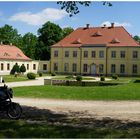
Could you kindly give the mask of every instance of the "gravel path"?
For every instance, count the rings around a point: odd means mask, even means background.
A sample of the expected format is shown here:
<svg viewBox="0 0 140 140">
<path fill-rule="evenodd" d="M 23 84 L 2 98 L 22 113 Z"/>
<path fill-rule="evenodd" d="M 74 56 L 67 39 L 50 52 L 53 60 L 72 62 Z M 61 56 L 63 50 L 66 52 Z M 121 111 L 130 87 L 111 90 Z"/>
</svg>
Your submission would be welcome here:
<svg viewBox="0 0 140 140">
<path fill-rule="evenodd" d="M 45 99 L 29 98 L 15 98 L 12 100 L 19 103 L 22 105 L 24 105 L 38 108 L 39 109 L 45 109 L 50 110 L 57 113 L 66 114 L 70 114 L 73 112 L 75 113 L 82 112 L 82 117 L 92 117 L 100 119 L 107 117 L 114 119 L 125 120 L 136 121 L 140 121 L 140 101 L 82 101 L 64 100 Z"/>
</svg>

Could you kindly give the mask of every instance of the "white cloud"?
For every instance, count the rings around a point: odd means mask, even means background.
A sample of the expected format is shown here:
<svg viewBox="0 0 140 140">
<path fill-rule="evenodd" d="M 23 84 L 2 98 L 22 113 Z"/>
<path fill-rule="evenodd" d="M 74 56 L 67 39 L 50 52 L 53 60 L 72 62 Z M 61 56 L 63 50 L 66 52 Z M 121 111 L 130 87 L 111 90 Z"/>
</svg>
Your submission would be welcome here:
<svg viewBox="0 0 140 140">
<path fill-rule="evenodd" d="M 67 11 L 51 8 L 47 8 L 45 9 L 40 12 L 33 14 L 35 13 L 28 12 L 24 12 L 18 13 L 10 17 L 10 21 L 17 21 L 24 22 L 31 25 L 41 25 L 48 21 L 56 21 L 61 19 L 68 15 L 66 12 Z"/>
<path fill-rule="evenodd" d="M 130 27 L 132 25 L 130 23 L 126 22 L 118 23 L 120 22 L 114 22 L 115 26 L 119 26 Z M 106 21 L 102 23 L 101 26 L 105 25 L 108 26 L 106 27 L 111 26 L 111 22 L 107 21 Z"/>
</svg>

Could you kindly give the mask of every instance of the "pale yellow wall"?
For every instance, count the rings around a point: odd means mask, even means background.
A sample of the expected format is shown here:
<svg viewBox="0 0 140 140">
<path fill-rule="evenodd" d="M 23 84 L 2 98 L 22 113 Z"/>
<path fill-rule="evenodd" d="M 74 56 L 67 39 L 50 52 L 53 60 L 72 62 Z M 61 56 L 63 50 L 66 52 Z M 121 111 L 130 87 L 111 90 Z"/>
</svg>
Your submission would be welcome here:
<svg viewBox="0 0 140 140">
<path fill-rule="evenodd" d="M 138 66 L 138 73 L 134 75 L 140 75 L 140 48 L 136 47 L 113 47 L 115 48 L 111 47 L 113 48 L 108 48 L 108 60 L 107 58 L 108 62 L 107 60 L 108 74 L 112 73 L 111 72 L 111 64 L 116 64 L 116 72 L 117 74 L 121 74 L 120 71 L 120 66 L 121 64 L 125 64 L 125 71 L 126 71 L 125 75 L 133 75 L 132 70 L 132 66 L 133 64 L 137 64 Z M 125 58 L 121 58 L 120 55 L 120 51 L 124 51 L 126 52 L 126 56 Z M 111 58 L 111 51 L 116 51 L 116 58 Z M 133 51 L 138 51 L 138 58 L 133 58 Z"/>
<path fill-rule="evenodd" d="M 86 74 L 90 74 L 91 72 L 91 66 L 93 63 L 97 65 L 96 66 L 97 74 L 99 74 L 99 64 L 103 64 L 104 65 L 104 69 L 103 74 L 111 74 L 111 64 L 115 64 L 116 66 L 116 73 L 114 74 L 121 74 L 120 71 L 120 66 L 121 64 L 125 64 L 125 74 L 123 75 L 133 75 L 133 73 L 132 72 L 132 66 L 133 64 L 137 64 L 138 66 L 138 73 L 134 75 L 140 75 L 140 48 L 136 47 L 108 47 L 110 48 L 104 47 L 87 47 L 77 48 L 73 48 L 67 47 L 69 48 L 52 48 L 51 51 L 51 70 L 53 73 L 53 63 L 58 63 L 58 72 L 66 73 L 64 71 L 64 64 L 67 63 L 69 64 L 69 69 L 68 73 L 72 73 L 72 65 L 73 63 L 77 63 L 77 73 Z M 88 70 L 87 72 L 83 72 L 83 64 L 88 64 Z M 133 51 L 138 51 L 138 58 L 133 59 Z M 99 58 L 99 51 L 104 51 L 104 58 Z M 125 58 L 120 58 L 120 51 L 125 51 Z M 59 56 L 55 58 L 54 55 L 54 50 L 58 50 L 59 52 Z M 116 51 L 116 58 L 112 58 L 111 55 L 111 51 Z M 93 58 L 91 57 L 91 53 L 92 51 L 96 51 L 96 58 Z M 73 58 L 73 52 L 74 50 L 78 52 L 77 57 L 78 58 Z M 67 58 L 63 55 L 65 55 L 64 51 L 69 51 L 69 57 Z M 84 51 L 88 51 L 88 58 L 84 58 Z M 106 57 L 107 54 L 107 59 Z"/>
<path fill-rule="evenodd" d="M 39 66 L 38 70 L 39 72 L 50 73 L 51 69 L 50 68 L 50 61 L 39 61 Z M 43 70 L 43 66 L 44 64 L 47 65 L 47 70 Z"/>
</svg>

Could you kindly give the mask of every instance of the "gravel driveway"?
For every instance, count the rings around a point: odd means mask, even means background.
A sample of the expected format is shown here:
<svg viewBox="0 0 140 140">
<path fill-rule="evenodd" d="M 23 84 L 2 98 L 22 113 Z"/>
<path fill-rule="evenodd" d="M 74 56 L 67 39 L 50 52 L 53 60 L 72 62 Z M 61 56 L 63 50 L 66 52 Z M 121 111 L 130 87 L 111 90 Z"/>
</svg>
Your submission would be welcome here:
<svg viewBox="0 0 140 140">
<path fill-rule="evenodd" d="M 114 119 L 125 120 L 136 121 L 140 121 L 140 102 L 138 101 L 82 101 L 64 100 L 45 99 L 29 98 L 15 98 L 12 100 L 19 103 L 22 105 L 28 106 L 35 107 L 39 109 L 45 109 L 50 110 L 54 112 L 63 114 L 67 114 L 71 115 L 73 113 L 78 114 L 79 117 L 81 111 L 81 117 L 89 117 L 101 119 L 105 117 L 108 117 Z"/>
</svg>

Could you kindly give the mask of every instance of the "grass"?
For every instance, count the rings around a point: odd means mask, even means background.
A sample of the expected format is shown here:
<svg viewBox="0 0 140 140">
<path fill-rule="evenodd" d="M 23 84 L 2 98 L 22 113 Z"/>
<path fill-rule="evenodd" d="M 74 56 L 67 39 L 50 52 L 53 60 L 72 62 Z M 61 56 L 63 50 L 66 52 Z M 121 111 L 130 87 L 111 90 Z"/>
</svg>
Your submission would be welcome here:
<svg viewBox="0 0 140 140">
<path fill-rule="evenodd" d="M 26 75 L 20 75 L 16 77 L 13 75 L 4 75 L 2 76 L 6 83 L 7 82 L 13 82 L 24 81 L 28 81 L 29 80 Z M 48 76 L 48 74 L 44 74 L 41 76 Z M 36 77 L 39 77 L 38 73 L 37 75 L 36 73 Z"/>
<path fill-rule="evenodd" d="M 27 75 L 21 75 L 16 77 L 13 75 L 5 75 L 3 76 L 2 76 L 6 83 L 7 82 L 14 82 L 23 81 L 27 81 L 29 79 L 25 76 Z"/>
<path fill-rule="evenodd" d="M 43 124 L 30 124 L 24 121 L 14 121 L 4 120 L 0 120 L 0 138 L 140 138 L 140 129 L 138 128 L 121 129 L 97 128 L 85 128 L 79 127 L 79 128 L 68 126 L 59 126 Z"/>
<path fill-rule="evenodd" d="M 15 96 L 20 97 L 24 97 L 43 98 L 47 98 L 62 99 L 81 100 L 140 100 L 140 83 L 128 83 L 128 84 L 112 86 L 103 86 L 85 87 L 79 87 L 61 86 L 39 86 L 21 87 L 17 87 L 13 88 L 15 92 Z"/>
</svg>

